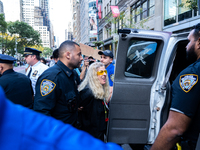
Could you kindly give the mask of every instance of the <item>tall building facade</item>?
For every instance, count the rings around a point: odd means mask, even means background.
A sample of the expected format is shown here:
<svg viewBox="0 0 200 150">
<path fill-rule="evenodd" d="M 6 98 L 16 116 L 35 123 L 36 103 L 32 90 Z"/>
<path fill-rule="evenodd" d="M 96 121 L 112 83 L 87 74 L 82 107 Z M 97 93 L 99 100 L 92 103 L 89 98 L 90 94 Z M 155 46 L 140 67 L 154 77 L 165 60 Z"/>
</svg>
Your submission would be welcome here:
<svg viewBox="0 0 200 150">
<path fill-rule="evenodd" d="M 4 14 L 4 11 L 3 2 L 0 0 L 0 14 Z"/>
<path fill-rule="evenodd" d="M 174 33 L 178 33 L 190 31 L 192 26 L 198 23 L 200 18 L 197 8 L 191 9 L 187 6 L 190 4 L 186 4 L 186 0 L 181 0 L 177 1 L 173 0 L 128 0 L 98 0 L 101 4 L 102 12 L 101 10 L 102 19 L 99 19 L 98 34 L 100 42 L 101 40 L 104 44 L 99 47 L 103 50 L 108 49 L 116 53 L 117 46 L 118 40 L 117 30 L 127 27 L 136 28 L 142 28 L 150 30 L 164 31 L 168 31 Z M 120 14 L 124 14 L 124 17 L 118 18 L 113 18 L 111 9 L 110 8 L 111 5 L 119 7 Z M 184 7 L 180 7 L 181 3 L 185 4 Z M 110 23 L 109 19 L 114 21 Z"/>
<path fill-rule="evenodd" d="M 25 22 L 31 26 L 33 27 L 34 25 L 34 9 L 35 5 L 34 4 L 34 0 L 21 0 L 21 21 Z"/>
<path fill-rule="evenodd" d="M 86 44 L 91 43 L 95 41 L 97 41 L 97 25 L 96 8 L 96 0 L 81 0 L 79 1 L 80 5 L 80 18 L 81 38 L 80 42 Z"/>
<path fill-rule="evenodd" d="M 35 0 L 20 0 L 21 4 L 21 20 L 27 23 L 34 28 L 34 30 L 38 31 L 40 34 L 40 39 L 41 37 L 43 47 L 48 47 L 50 48 L 52 46 L 50 41 L 51 41 L 50 27 L 49 14 L 49 5 L 48 1 L 50 0 L 40 0 L 38 5 Z"/>
</svg>

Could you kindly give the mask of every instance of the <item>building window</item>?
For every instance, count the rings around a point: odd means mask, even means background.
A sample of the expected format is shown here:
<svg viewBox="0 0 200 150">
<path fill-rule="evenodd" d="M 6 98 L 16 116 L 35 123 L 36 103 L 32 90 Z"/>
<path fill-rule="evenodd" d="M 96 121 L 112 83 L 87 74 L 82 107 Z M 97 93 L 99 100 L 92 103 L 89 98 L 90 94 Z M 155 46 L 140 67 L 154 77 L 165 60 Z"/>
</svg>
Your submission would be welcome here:
<svg viewBox="0 0 200 150">
<path fill-rule="evenodd" d="M 137 1 L 132 7 L 131 9 L 132 13 L 131 11 L 132 17 L 132 23 L 139 22 L 139 21 L 148 17 L 154 15 L 155 5 L 155 0 L 140 0 L 142 1 Z"/>
<path fill-rule="evenodd" d="M 164 0 L 164 26 L 165 26 L 182 21 L 186 19 L 194 17 L 198 15 L 197 13 L 197 9 L 192 10 L 187 7 L 188 6 L 186 2 L 186 0 Z M 180 7 L 181 2 L 183 4 L 185 5 L 182 7 Z"/>
</svg>

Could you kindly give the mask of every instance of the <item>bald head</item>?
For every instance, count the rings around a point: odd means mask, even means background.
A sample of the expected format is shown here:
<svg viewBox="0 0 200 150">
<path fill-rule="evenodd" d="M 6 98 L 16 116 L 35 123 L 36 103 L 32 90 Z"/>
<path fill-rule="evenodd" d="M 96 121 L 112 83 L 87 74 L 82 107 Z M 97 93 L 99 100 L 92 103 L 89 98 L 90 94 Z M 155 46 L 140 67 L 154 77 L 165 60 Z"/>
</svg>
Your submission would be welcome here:
<svg viewBox="0 0 200 150">
<path fill-rule="evenodd" d="M 79 44 L 78 44 L 75 42 L 68 40 L 66 41 L 65 41 L 61 44 L 59 48 L 58 53 L 59 58 L 62 58 L 65 52 L 68 51 L 69 51 L 71 52 L 77 48 L 75 47 L 76 45 L 80 47 Z"/>
</svg>

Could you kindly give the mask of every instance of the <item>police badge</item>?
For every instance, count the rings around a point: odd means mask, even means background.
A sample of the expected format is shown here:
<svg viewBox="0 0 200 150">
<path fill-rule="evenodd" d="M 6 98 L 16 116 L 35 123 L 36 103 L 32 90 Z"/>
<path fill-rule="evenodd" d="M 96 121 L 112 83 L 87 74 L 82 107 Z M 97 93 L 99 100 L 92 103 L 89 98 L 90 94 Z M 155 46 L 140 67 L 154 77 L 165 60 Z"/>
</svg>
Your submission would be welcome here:
<svg viewBox="0 0 200 150">
<path fill-rule="evenodd" d="M 40 91 L 42 96 L 45 96 L 49 94 L 53 91 L 56 86 L 57 85 L 53 82 L 49 80 L 45 79 L 41 82 L 40 89 Z"/>
<path fill-rule="evenodd" d="M 180 78 L 179 82 L 180 86 L 184 92 L 188 93 L 198 81 L 198 75 L 194 74 L 187 74 L 180 76 Z"/>
</svg>

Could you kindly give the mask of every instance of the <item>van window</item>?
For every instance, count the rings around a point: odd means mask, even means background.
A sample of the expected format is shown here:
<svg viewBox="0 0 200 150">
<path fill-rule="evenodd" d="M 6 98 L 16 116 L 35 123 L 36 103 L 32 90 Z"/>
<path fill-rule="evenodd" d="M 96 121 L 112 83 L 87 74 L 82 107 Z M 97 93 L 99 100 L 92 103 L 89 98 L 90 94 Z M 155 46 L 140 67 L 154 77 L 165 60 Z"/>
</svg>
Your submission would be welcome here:
<svg viewBox="0 0 200 150">
<path fill-rule="evenodd" d="M 125 76 L 128 77 L 146 78 L 150 78 L 152 73 L 153 66 L 155 59 L 156 54 L 157 42 L 153 41 L 151 41 L 131 40 L 129 46 L 127 53 L 126 63 L 125 72 Z"/>
</svg>

